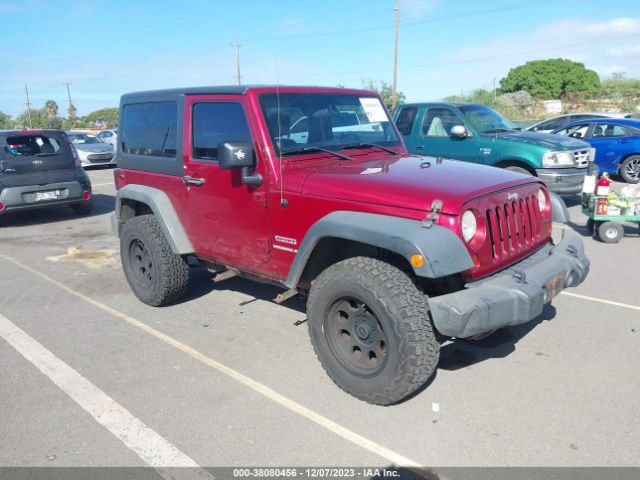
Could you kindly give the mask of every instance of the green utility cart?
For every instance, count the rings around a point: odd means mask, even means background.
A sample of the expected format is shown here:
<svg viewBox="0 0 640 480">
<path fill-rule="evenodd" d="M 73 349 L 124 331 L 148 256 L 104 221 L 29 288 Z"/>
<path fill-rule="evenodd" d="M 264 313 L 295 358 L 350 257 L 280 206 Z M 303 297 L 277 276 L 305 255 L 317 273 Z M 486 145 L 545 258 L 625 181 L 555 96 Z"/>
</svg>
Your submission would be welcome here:
<svg viewBox="0 0 640 480">
<path fill-rule="evenodd" d="M 637 223 L 640 230 L 640 197 L 628 197 L 620 196 L 615 193 L 611 193 L 607 196 L 599 196 L 583 193 L 582 196 L 582 211 L 588 218 L 587 227 L 594 237 L 606 243 L 618 243 L 624 235 L 624 229 L 621 222 Z"/>
</svg>

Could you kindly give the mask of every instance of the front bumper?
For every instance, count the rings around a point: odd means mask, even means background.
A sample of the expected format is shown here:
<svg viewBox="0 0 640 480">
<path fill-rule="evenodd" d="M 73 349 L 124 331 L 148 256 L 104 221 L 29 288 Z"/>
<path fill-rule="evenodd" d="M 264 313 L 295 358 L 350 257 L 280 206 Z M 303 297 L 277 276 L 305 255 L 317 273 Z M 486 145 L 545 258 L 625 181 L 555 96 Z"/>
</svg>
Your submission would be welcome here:
<svg viewBox="0 0 640 480">
<path fill-rule="evenodd" d="M 537 169 L 536 173 L 539 179 L 544 182 L 548 189 L 553 192 L 559 194 L 568 195 L 579 194 L 582 190 L 585 175 L 587 174 L 587 168 L 573 168 L 559 169 L 548 168 L 544 169 Z"/>
<path fill-rule="evenodd" d="M 442 335 L 461 338 L 471 337 L 487 333 L 502 327 L 522 324 L 534 319 L 542 313 L 544 305 L 565 288 L 579 285 L 585 278 L 589 270 L 590 263 L 585 254 L 582 240 L 576 233 L 565 230 L 563 239 L 555 246 L 550 243 L 525 259 L 493 276 L 466 285 L 465 289 L 457 292 L 433 298 L 429 300 L 433 324 Z"/>
<path fill-rule="evenodd" d="M 25 210 L 57 205 L 63 206 L 81 203 L 85 201 L 82 197 L 84 191 L 91 193 L 91 189 L 90 185 L 84 185 L 79 181 L 52 183 L 44 185 L 35 185 L 4 188 L 0 193 L 0 202 L 4 204 L 5 208 L 1 213 L 7 213 L 12 211 Z M 36 200 L 36 194 L 39 192 L 57 192 L 56 198 L 43 200 Z"/>
</svg>

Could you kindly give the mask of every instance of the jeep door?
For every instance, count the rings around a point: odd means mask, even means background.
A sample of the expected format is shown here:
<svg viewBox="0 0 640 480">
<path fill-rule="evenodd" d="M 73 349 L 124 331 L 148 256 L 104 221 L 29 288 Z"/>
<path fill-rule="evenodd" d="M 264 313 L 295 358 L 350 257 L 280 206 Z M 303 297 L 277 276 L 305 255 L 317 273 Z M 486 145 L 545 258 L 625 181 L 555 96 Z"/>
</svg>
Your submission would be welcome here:
<svg viewBox="0 0 640 480">
<path fill-rule="evenodd" d="M 224 142 L 249 142 L 254 146 L 257 162 L 256 170 L 266 178 L 257 145 L 254 140 L 256 128 L 251 117 L 247 112 L 246 98 L 242 95 L 201 95 L 185 97 L 184 120 L 185 124 L 183 145 L 184 167 L 186 179 L 185 188 L 185 209 L 187 221 L 185 226 L 194 247 L 199 256 L 216 262 L 229 264 L 250 271 L 258 272 L 264 269 L 264 264 L 270 257 L 269 233 L 270 227 L 266 204 L 266 182 L 256 188 L 241 183 L 241 170 L 219 168 L 217 146 Z"/>
</svg>

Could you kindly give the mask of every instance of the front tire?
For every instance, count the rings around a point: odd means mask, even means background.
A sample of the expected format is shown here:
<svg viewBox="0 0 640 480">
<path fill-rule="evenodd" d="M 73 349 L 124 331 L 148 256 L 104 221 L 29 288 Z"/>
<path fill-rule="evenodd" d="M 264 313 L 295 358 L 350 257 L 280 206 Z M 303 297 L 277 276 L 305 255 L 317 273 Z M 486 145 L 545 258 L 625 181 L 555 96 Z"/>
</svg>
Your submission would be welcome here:
<svg viewBox="0 0 640 480">
<path fill-rule="evenodd" d="M 186 259 L 172 251 L 159 223 L 154 215 L 142 215 L 128 220 L 123 227 L 120 242 L 122 263 L 125 276 L 134 294 L 143 302 L 152 306 L 162 306 L 180 299 L 186 292 L 189 276 L 189 269 Z"/>
<path fill-rule="evenodd" d="M 308 324 L 310 339 L 319 360 L 329 377 L 344 391 L 366 402 L 379 405 L 390 405 L 403 400 L 424 385 L 436 370 L 439 356 L 439 346 L 430 321 L 427 297 L 419 291 L 408 276 L 396 267 L 376 259 L 365 257 L 354 257 L 329 266 L 313 281 L 308 301 Z"/>
</svg>

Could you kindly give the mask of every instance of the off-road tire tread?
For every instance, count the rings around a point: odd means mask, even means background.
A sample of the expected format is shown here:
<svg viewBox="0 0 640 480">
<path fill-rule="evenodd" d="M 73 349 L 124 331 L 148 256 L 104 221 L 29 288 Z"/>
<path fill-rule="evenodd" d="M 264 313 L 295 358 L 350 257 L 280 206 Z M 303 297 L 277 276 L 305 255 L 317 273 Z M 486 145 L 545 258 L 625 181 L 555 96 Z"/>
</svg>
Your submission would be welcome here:
<svg viewBox="0 0 640 480">
<path fill-rule="evenodd" d="M 137 295 L 139 299 L 150 306 L 162 306 L 176 301 L 183 297 L 186 292 L 189 278 L 189 267 L 185 258 L 173 252 L 155 215 L 140 215 L 132 218 L 125 223 L 121 237 L 125 239 L 125 229 L 133 229 L 141 233 L 142 238 L 153 255 L 154 262 L 159 274 L 159 280 L 147 298 L 142 298 Z M 128 246 L 121 245 L 121 255 L 123 263 L 128 255 Z M 130 285 L 132 280 L 127 276 Z"/>
<path fill-rule="evenodd" d="M 380 260 L 368 257 L 354 257 L 334 264 L 326 269 L 313 281 L 308 299 L 307 308 L 310 337 L 316 356 L 327 374 L 342 390 L 369 403 L 379 405 L 390 405 L 400 402 L 424 385 L 435 371 L 438 363 L 440 347 L 430 320 L 427 296 L 418 290 L 408 275 L 397 268 Z M 386 307 L 390 317 L 396 320 L 391 322 L 396 335 L 400 342 L 399 352 L 402 359 L 393 383 L 379 393 L 368 395 L 353 391 L 350 385 L 344 384 L 324 365 L 318 350 L 317 339 L 311 333 L 311 321 L 322 321 L 314 318 L 316 308 L 322 308 L 315 303 L 317 294 L 329 286 L 337 278 L 350 278 L 362 285 L 366 285 L 370 292 Z"/>
</svg>

